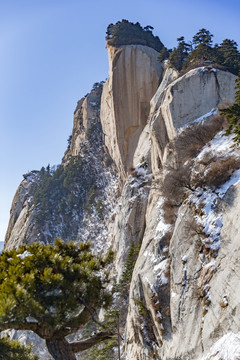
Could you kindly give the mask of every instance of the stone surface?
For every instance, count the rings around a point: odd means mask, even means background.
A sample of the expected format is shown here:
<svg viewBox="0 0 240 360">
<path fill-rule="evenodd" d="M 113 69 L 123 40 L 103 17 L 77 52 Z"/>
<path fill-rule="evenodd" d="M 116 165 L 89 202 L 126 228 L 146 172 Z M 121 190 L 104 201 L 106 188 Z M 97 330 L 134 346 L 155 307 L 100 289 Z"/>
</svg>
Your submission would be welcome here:
<svg viewBox="0 0 240 360">
<path fill-rule="evenodd" d="M 145 230 L 145 215 L 150 187 L 151 181 L 151 176 L 145 175 L 147 174 L 140 175 L 136 172 L 133 176 L 130 175 L 125 184 L 118 202 L 116 209 L 116 216 L 114 224 L 112 241 L 114 250 L 116 251 L 116 257 L 114 265 L 117 271 L 117 282 L 120 279 L 123 272 L 128 250 L 132 241 L 136 246 L 141 244 L 143 235 Z"/>
<path fill-rule="evenodd" d="M 151 120 L 152 157 L 152 162 L 153 172 L 158 172 L 159 166 L 164 160 L 164 151 L 167 144 L 177 136 L 177 132 L 185 125 L 199 118 L 217 108 L 220 104 L 234 101 L 235 91 L 235 82 L 236 76 L 230 73 L 210 68 L 204 68 L 197 68 L 190 71 L 181 77 L 170 83 L 166 88 L 160 87 L 161 91 L 158 91 L 158 95 L 152 101 Z"/>
<path fill-rule="evenodd" d="M 41 184 L 41 177 L 39 171 L 33 171 L 28 174 L 24 175 L 24 179 L 18 188 L 12 203 L 10 219 L 5 241 L 5 249 L 16 248 L 21 244 L 36 241 L 40 241 L 44 243 L 52 243 L 54 238 L 61 237 L 66 240 L 80 241 L 93 240 L 97 245 L 96 250 L 100 251 L 104 241 L 106 242 L 111 214 L 115 202 L 113 198 L 118 186 L 118 177 L 116 176 L 115 167 L 103 142 L 103 137 L 100 119 L 100 103 L 102 88 L 102 84 L 98 82 L 87 96 L 79 101 L 74 114 L 72 135 L 69 141 L 69 145 L 64 155 L 61 166 L 64 167 L 73 159 L 77 159 L 82 162 L 81 173 L 76 179 L 76 173 L 73 179 L 69 178 L 69 185 L 72 195 L 75 195 L 75 200 L 70 201 L 69 196 L 65 197 L 63 189 L 56 187 L 55 191 L 61 191 L 61 200 L 65 206 L 61 207 L 59 203 L 59 196 L 55 196 L 51 201 L 55 201 L 54 211 L 56 208 L 56 213 L 51 212 L 45 221 L 38 222 L 36 218 L 39 209 L 34 200 L 35 193 Z M 81 197 L 87 203 L 89 196 L 93 196 L 90 204 L 82 204 L 79 200 Z M 87 182 L 92 182 L 92 188 L 87 190 Z M 106 220 L 99 218 L 101 212 L 103 217 L 107 213 Z M 82 209 L 85 205 L 88 209 Z M 98 203 L 98 213 L 96 209 Z"/>
<path fill-rule="evenodd" d="M 25 240 L 28 234 L 35 235 L 36 239 L 37 239 L 38 228 L 34 222 L 34 215 L 33 196 L 37 186 L 39 180 L 38 171 L 34 171 L 24 175 L 24 179 L 19 186 L 17 190 L 13 200 L 12 205 L 10 212 L 10 217 L 7 232 L 5 238 L 5 242 L 4 249 L 7 250 L 13 248 L 18 248 L 21 244 L 25 243 Z"/>
<path fill-rule="evenodd" d="M 221 193 L 220 189 L 204 187 L 185 191 L 185 198 L 177 199 L 173 209 L 167 202 L 171 195 L 162 192 L 162 179 L 170 177 L 167 166 L 172 159 L 166 151 L 169 141 L 178 136 L 182 128 L 188 126 L 197 119 L 210 116 L 219 104 L 234 99 L 235 75 L 207 67 L 195 69 L 181 77 L 166 64 L 162 82 L 158 87 L 164 65 L 157 63 L 155 51 L 145 46 L 134 45 L 117 48 L 109 47 L 109 78 L 104 86 L 101 101 L 101 124 L 100 119 L 100 96 L 95 90 L 78 102 L 74 115 L 74 125 L 72 138 L 63 159 L 64 167 L 74 155 L 86 158 L 87 174 L 97 174 L 96 191 L 96 202 L 88 208 L 89 204 L 83 209 L 81 226 L 78 218 L 72 219 L 71 225 L 77 226 L 76 242 L 92 240 L 95 253 L 103 253 L 111 246 L 116 252 L 111 277 L 118 283 L 125 268 L 130 244 L 141 245 L 132 275 L 128 299 L 116 294 L 117 303 L 125 307 L 127 314 L 121 321 L 123 340 L 121 345 L 122 359 L 131 360 L 184 360 L 217 359 L 216 350 L 221 354 L 221 360 L 234 360 L 234 351 L 229 358 L 226 351 L 228 340 L 237 352 L 239 348 L 240 317 L 239 294 L 240 248 L 239 244 L 240 182 L 228 183 L 228 190 Z M 5 244 L 5 249 L 17 247 L 27 239 L 38 240 L 40 233 L 46 243 L 52 241 L 51 218 L 40 230 L 35 223 L 33 198 L 39 179 L 39 173 L 35 171 L 25 175 L 14 198 Z M 189 163 L 191 176 L 204 167 L 206 175 L 211 166 L 227 158 L 235 159 L 235 171 L 240 165 L 240 150 L 232 147 L 232 139 L 219 135 L 210 143 L 206 144 L 201 153 Z M 122 184 L 120 188 L 115 168 L 106 148 L 116 164 Z M 25 333 L 12 332 L 12 336 L 21 337 L 28 341 Z M 96 204 L 98 200 L 103 205 L 102 212 L 97 212 Z M 204 229 L 203 222 L 210 226 L 210 234 Z M 41 359 L 46 359 L 47 354 L 43 346 Z M 219 242 L 221 247 L 210 248 Z M 34 339 L 35 344 L 40 344 L 39 339 Z M 208 206 L 203 202 L 210 198 Z M 54 229 L 62 228 L 59 224 Z"/>
<path fill-rule="evenodd" d="M 146 124 L 150 108 L 150 100 L 156 91 L 162 77 L 163 67 L 157 60 L 158 53 L 154 50 L 146 46 L 138 45 L 130 45 L 117 48 L 108 46 L 109 64 L 109 78 L 105 84 L 103 90 L 101 105 L 101 120 L 105 137 L 105 142 L 111 156 L 115 162 L 122 178 L 125 178 L 133 162 L 134 153 L 141 133 Z"/>
</svg>

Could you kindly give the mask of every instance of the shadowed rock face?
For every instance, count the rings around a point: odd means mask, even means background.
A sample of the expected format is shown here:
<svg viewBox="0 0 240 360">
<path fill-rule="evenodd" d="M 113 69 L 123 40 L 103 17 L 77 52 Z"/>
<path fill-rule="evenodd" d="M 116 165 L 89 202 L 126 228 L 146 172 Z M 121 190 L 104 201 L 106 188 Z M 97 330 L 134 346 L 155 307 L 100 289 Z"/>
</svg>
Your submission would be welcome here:
<svg viewBox="0 0 240 360">
<path fill-rule="evenodd" d="M 131 45 L 118 48 L 108 46 L 109 62 L 109 78 L 104 86 L 101 104 L 101 120 L 105 137 L 105 143 L 123 178 L 125 178 L 130 167 L 132 166 L 134 153 L 141 133 L 146 124 L 150 108 L 150 101 L 157 89 L 162 77 L 163 67 L 157 60 L 158 53 L 154 50 L 148 47 L 139 45 Z"/>
</svg>

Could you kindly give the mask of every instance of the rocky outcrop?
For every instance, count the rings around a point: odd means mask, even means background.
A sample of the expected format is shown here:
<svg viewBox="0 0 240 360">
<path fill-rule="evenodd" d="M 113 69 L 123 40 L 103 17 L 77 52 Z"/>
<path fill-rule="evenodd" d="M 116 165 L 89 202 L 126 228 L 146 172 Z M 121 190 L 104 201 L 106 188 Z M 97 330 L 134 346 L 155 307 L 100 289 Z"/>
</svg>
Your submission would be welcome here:
<svg viewBox="0 0 240 360">
<path fill-rule="evenodd" d="M 91 137 L 91 132 L 93 132 L 96 125 L 100 123 L 100 106 L 102 89 L 103 83 L 95 83 L 94 87 L 90 93 L 86 97 L 79 100 L 76 108 L 74 112 L 73 129 L 71 137 L 69 141 L 69 147 L 66 152 L 63 159 L 63 163 L 67 162 L 68 158 L 79 155 L 83 149 L 83 144 L 87 142 Z M 102 137 L 101 132 L 98 136 Z"/>
<path fill-rule="evenodd" d="M 109 78 L 102 89 L 102 83 L 96 84 L 90 94 L 79 101 L 74 114 L 74 124 L 72 136 L 60 167 L 26 174 L 14 198 L 5 245 L 6 250 L 31 241 L 52 242 L 54 237 L 59 236 L 79 242 L 91 240 L 95 253 L 103 253 L 111 247 L 116 251 L 111 274 L 115 290 L 113 306 L 120 308 L 119 331 L 122 336 L 121 349 L 122 357 L 131 360 L 159 360 L 208 359 L 219 352 L 222 360 L 229 360 L 225 355 L 227 339 L 236 344 L 240 336 L 240 307 L 238 301 L 239 244 L 240 184 L 240 151 L 232 146 L 232 137 L 224 137 L 217 127 L 195 150 L 194 154 L 183 157 L 182 163 L 178 162 L 178 147 L 171 147 L 182 139 L 182 151 L 187 150 L 188 144 L 194 141 L 194 137 L 184 143 L 186 129 L 198 132 L 209 123 L 219 104 L 234 100 L 235 75 L 208 67 L 195 69 L 181 76 L 166 64 L 163 75 L 163 64 L 158 63 L 155 50 L 139 45 L 130 45 L 117 48 L 108 46 L 109 60 Z M 48 195 L 54 205 L 50 210 L 42 205 L 44 196 L 39 196 L 39 190 L 46 179 L 51 183 L 51 179 L 57 180 Z M 129 258 L 130 249 L 135 255 Z M 120 188 L 118 176 L 122 179 Z M 46 358 L 46 351 L 41 358 Z M 41 225 L 36 219 L 43 221 Z"/>
<path fill-rule="evenodd" d="M 115 162 L 122 178 L 125 179 L 128 172 L 133 163 L 134 152 L 137 146 L 140 135 L 147 121 L 150 108 L 150 101 L 157 89 L 161 79 L 163 70 L 162 64 L 157 61 L 158 52 L 146 46 L 138 45 L 129 45 L 116 48 L 111 46 L 107 46 L 109 58 L 109 77 L 104 86 L 101 103 L 101 121 L 105 138 L 105 142 L 111 156 Z"/>
<path fill-rule="evenodd" d="M 140 252 L 134 270 L 131 282 L 126 330 L 125 352 L 128 359 L 200 359 L 208 354 L 216 342 L 231 333 L 239 334 L 239 314 L 240 308 L 237 304 L 238 279 L 237 272 L 238 264 L 236 264 L 239 250 L 236 240 L 239 236 L 238 222 L 240 211 L 239 205 L 240 187 L 240 170 L 234 171 L 232 177 L 215 191 L 209 188 L 192 190 L 187 193 L 185 200 L 178 210 L 176 219 L 168 223 L 169 214 L 172 210 L 167 198 L 161 196 L 161 181 L 154 181 L 150 192 L 146 214 L 146 227 Z M 197 157 L 191 170 L 193 175 L 202 161 L 208 157 L 208 167 L 206 173 L 211 167 L 211 159 L 218 158 L 219 164 L 226 158 L 233 160 L 238 170 L 240 166 L 240 151 L 231 147 L 231 140 L 223 138 L 218 134 L 212 141 L 206 145 Z M 221 346 L 218 351 L 227 352 Z"/>
<path fill-rule="evenodd" d="M 137 247 L 141 245 L 143 236 L 145 229 L 145 216 L 148 198 L 151 182 L 151 175 L 147 175 L 147 171 L 140 167 L 128 177 L 123 189 L 116 208 L 116 216 L 113 231 L 113 240 L 112 238 L 113 248 L 116 253 L 116 257 L 114 266 L 117 270 L 117 281 L 119 281 L 123 272 L 126 261 L 128 250 L 132 242 Z"/>
<path fill-rule="evenodd" d="M 201 68 L 193 69 L 164 88 L 161 86 L 157 93 L 152 100 L 151 121 L 152 159 L 153 172 L 158 172 L 159 164 L 163 163 L 165 158 L 164 151 L 168 143 L 176 137 L 181 128 L 194 121 L 200 121 L 203 116 L 206 118 L 212 115 L 212 113 L 220 104 L 232 102 L 234 100 L 235 90 L 234 91 L 236 77 L 233 74 L 212 68 L 205 67 Z"/>
<path fill-rule="evenodd" d="M 100 102 L 103 83 L 96 83 L 90 93 L 78 102 L 74 115 L 73 133 L 69 139 L 69 144 L 60 166 L 47 169 L 42 168 L 41 171 L 34 171 L 26 174 L 16 193 L 12 204 L 10 220 L 5 240 L 5 249 L 16 248 L 21 244 L 36 241 L 40 241 L 44 243 L 52 243 L 55 238 L 60 237 L 66 240 L 82 241 L 89 240 L 99 240 L 95 250 L 99 251 L 106 241 L 114 203 L 113 199 L 118 187 L 118 178 L 115 172 L 115 167 L 103 142 L 103 135 L 100 120 Z"/>
<path fill-rule="evenodd" d="M 239 205 L 240 195 L 240 182 L 236 185 L 231 187 L 223 198 L 219 200 L 216 212 L 222 212 L 221 246 L 217 257 L 203 263 L 200 257 L 199 236 L 193 227 L 193 215 L 189 207 L 183 206 L 180 210 L 174 233 L 171 242 L 170 250 L 171 256 L 171 280 L 172 284 L 170 297 L 171 301 L 171 316 L 172 334 L 171 345 L 168 352 L 168 359 L 185 358 L 189 356 L 193 359 L 198 359 L 207 354 L 216 341 L 229 332 L 239 333 L 239 304 L 238 300 L 239 284 L 237 274 L 239 269 L 238 258 L 240 249 L 237 240 L 239 233 L 237 227 L 240 211 Z M 187 283 L 183 285 L 184 275 Z M 186 262 L 178 261 L 185 258 Z"/>
<path fill-rule="evenodd" d="M 33 171 L 29 173 L 24 175 L 24 179 L 21 183 L 15 195 L 13 200 L 12 205 L 10 212 L 10 218 L 6 235 L 5 240 L 4 249 L 17 248 L 25 242 L 26 237 L 30 236 L 31 238 L 32 235 L 37 239 L 38 230 L 35 225 L 33 211 L 34 213 L 33 197 L 38 185 L 39 181 L 39 171 Z"/>
<path fill-rule="evenodd" d="M 133 162 L 133 166 L 136 167 L 143 159 L 148 165 L 150 171 L 151 168 L 151 150 L 154 151 L 151 146 L 152 142 L 151 134 L 151 124 L 149 120 L 148 121 L 139 138 L 138 144 L 134 154 Z M 150 102 L 150 110 L 149 119 L 151 119 L 161 104 L 164 91 L 168 85 L 176 79 L 179 75 L 177 71 L 169 67 L 169 63 L 165 62 L 165 68 L 162 80 L 156 92 L 152 98 Z"/>
</svg>

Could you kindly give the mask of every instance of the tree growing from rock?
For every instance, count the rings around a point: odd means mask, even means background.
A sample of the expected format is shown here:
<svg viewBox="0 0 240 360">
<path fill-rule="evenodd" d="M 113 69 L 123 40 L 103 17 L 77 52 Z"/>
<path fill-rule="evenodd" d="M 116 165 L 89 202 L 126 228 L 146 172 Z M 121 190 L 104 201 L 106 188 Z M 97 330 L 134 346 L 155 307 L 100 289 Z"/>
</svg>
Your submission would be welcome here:
<svg viewBox="0 0 240 360">
<path fill-rule="evenodd" d="M 233 40 L 227 39 L 223 40 L 220 45 L 216 44 L 213 47 L 212 42 L 213 34 L 211 34 L 209 30 L 202 28 L 194 35 L 190 43 L 186 43 L 183 36 L 177 39 L 178 43 L 178 46 L 174 48 L 172 52 L 163 47 L 157 60 L 162 61 L 169 58 L 170 66 L 179 71 L 183 70 L 184 72 L 190 68 L 206 65 L 206 63 L 211 63 L 215 66 L 223 70 L 229 71 L 237 76 L 240 68 L 240 54 L 237 43 Z"/>
<path fill-rule="evenodd" d="M 178 43 L 178 44 L 177 48 L 174 48 L 169 57 L 170 65 L 179 71 L 182 69 L 185 62 L 191 49 L 191 44 L 186 43 L 183 36 L 177 39 Z"/>
<path fill-rule="evenodd" d="M 237 44 L 234 40 L 226 39 L 219 45 L 218 50 L 218 55 L 219 61 L 225 68 L 231 72 L 236 75 L 238 75 L 239 68 L 240 64 L 240 53 L 238 50 Z"/>
<path fill-rule="evenodd" d="M 233 104 L 228 107 L 219 111 L 225 116 L 229 126 L 228 127 L 226 131 L 225 135 L 234 134 L 234 141 L 238 144 L 240 144 L 240 73 L 238 77 L 236 80 L 236 91 L 235 100 L 234 104 Z"/>
<path fill-rule="evenodd" d="M 49 352 L 55 360 L 76 360 L 75 353 L 85 350 L 100 342 L 113 336 L 112 332 L 106 331 L 97 332 L 94 336 L 75 342 L 68 343 L 67 336 L 79 330 L 93 318 L 96 309 L 109 305 L 111 298 L 110 294 L 104 289 L 107 278 L 105 267 L 109 260 L 110 256 L 104 258 L 93 255 L 90 249 L 90 243 L 81 243 L 78 247 L 72 242 L 66 244 L 59 238 L 54 245 L 35 243 L 2 253 L 0 257 L 0 332 L 7 329 L 24 330 L 31 330 L 45 340 Z"/>
<path fill-rule="evenodd" d="M 149 25 L 142 27 L 139 22 L 135 23 L 130 22 L 125 19 L 121 21 L 116 22 L 116 24 L 109 24 L 107 28 L 106 34 L 106 38 L 108 45 L 117 46 L 136 44 L 143 45 L 153 48 L 157 51 L 161 51 L 163 45 L 159 38 L 152 33 L 153 27 Z"/>
</svg>

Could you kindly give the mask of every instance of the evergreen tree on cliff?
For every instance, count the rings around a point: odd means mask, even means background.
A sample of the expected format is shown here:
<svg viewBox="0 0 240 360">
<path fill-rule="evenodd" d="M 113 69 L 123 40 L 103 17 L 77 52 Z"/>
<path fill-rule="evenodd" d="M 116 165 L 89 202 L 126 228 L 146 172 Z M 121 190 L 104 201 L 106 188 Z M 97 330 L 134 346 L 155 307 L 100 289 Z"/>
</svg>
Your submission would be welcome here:
<svg viewBox="0 0 240 360">
<path fill-rule="evenodd" d="M 240 64 L 240 53 L 238 50 L 237 44 L 234 40 L 226 39 L 219 45 L 218 50 L 218 62 L 222 65 L 229 71 L 236 75 L 238 75 L 239 68 Z"/>
<path fill-rule="evenodd" d="M 81 243 L 78 247 L 71 242 L 67 244 L 60 240 L 56 240 L 54 245 L 45 245 L 38 243 L 20 247 L 20 249 L 3 252 L 0 258 L 0 331 L 8 329 L 25 330 L 32 330 L 46 341 L 47 348 L 55 360 L 76 360 L 75 353 L 85 350 L 105 339 L 111 338 L 113 334 L 107 331 L 100 332 L 89 338 L 77 342 L 69 343 L 65 337 L 80 329 L 92 319 L 96 309 L 109 304 L 111 298 L 104 288 L 105 266 L 109 262 L 109 257 L 105 259 L 92 255 L 89 243 Z"/>
<path fill-rule="evenodd" d="M 185 64 L 184 64 L 186 69 L 189 65 L 189 64 L 194 62 L 198 60 L 203 61 L 207 60 L 214 61 L 216 57 L 216 53 L 215 48 L 212 48 L 212 39 L 213 35 L 207 30 L 203 28 L 198 31 L 193 37 L 192 43 L 194 47 L 194 49 L 189 55 L 187 60 Z"/>
<path fill-rule="evenodd" d="M 191 45 L 185 42 L 183 35 L 182 37 L 177 38 L 178 44 L 177 48 L 174 48 L 169 57 L 170 65 L 179 71 L 181 70 L 188 56 L 189 52 L 191 48 Z"/>
<path fill-rule="evenodd" d="M 118 46 L 135 44 L 144 45 L 152 48 L 159 52 L 160 52 L 163 47 L 163 45 L 159 38 L 152 33 L 153 27 L 149 25 L 142 27 L 139 22 L 135 23 L 130 22 L 124 18 L 122 21 L 119 21 L 115 24 L 109 24 L 106 31 L 106 39 L 108 44 L 114 46 Z"/>
<path fill-rule="evenodd" d="M 226 130 L 226 135 L 232 134 L 236 135 L 234 137 L 234 141 L 238 144 L 240 144 L 240 73 L 239 76 L 236 80 L 236 90 L 235 101 L 233 105 L 231 105 L 227 108 L 220 110 L 220 111 L 226 118 L 229 125 L 227 131 Z"/>
</svg>

